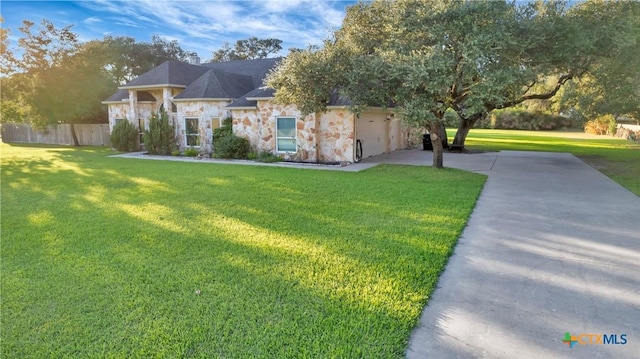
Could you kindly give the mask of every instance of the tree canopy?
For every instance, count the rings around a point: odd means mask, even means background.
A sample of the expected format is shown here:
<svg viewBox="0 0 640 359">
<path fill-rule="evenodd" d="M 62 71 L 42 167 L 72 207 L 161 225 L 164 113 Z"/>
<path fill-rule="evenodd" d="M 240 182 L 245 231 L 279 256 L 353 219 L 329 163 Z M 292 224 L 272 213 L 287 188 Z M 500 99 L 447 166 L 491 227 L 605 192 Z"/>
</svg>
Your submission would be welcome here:
<svg viewBox="0 0 640 359">
<path fill-rule="evenodd" d="M 232 49 L 231 45 L 227 42 L 224 43 L 223 47 L 213 52 L 210 61 L 213 62 L 220 62 L 238 60 L 246 60 L 267 58 L 270 54 L 274 54 L 282 49 L 281 45 L 282 41 L 274 38 L 260 39 L 256 37 L 250 37 L 250 38 L 237 41 Z"/>
<path fill-rule="evenodd" d="M 45 19 L 38 25 L 25 19 L 22 26 L 18 29 L 21 35 L 18 40 L 19 51 L 13 51 L 9 46 L 8 38 L 10 31 L 3 28 L 0 37 L 2 48 L 2 61 L 0 65 L 3 75 L 2 80 L 0 122 L 27 122 L 37 129 L 61 123 L 98 123 L 107 121 L 106 109 L 100 103 L 125 83 L 168 60 L 184 60 L 188 54 L 174 41 L 168 41 L 158 36 L 153 36 L 151 42 L 138 42 L 130 37 L 106 37 L 102 40 L 94 40 L 81 43 L 70 25 L 59 29 L 50 21 Z M 14 54 L 21 54 L 19 59 Z"/>
<path fill-rule="evenodd" d="M 493 109 L 513 106 L 529 99 L 551 98 L 567 82 L 593 71 L 595 63 L 614 57 L 635 40 L 628 8 L 638 9 L 635 4 L 618 3 L 615 7 L 596 1 L 570 7 L 564 2 L 538 2 L 522 4 L 494 1 L 378 0 L 349 7 L 342 25 L 320 49 L 291 53 L 279 69 L 270 75 L 267 83 L 276 89 L 276 101 L 296 103 L 303 112 L 325 111 L 329 96 L 334 91 L 351 101 L 353 110 L 357 113 L 367 106 L 392 104 L 405 121 L 415 126 L 429 128 L 434 142 L 434 166 L 441 166 L 439 123 L 448 108 L 458 111 L 467 132 L 474 122 Z M 539 85 L 553 79 L 549 88 Z"/>
</svg>

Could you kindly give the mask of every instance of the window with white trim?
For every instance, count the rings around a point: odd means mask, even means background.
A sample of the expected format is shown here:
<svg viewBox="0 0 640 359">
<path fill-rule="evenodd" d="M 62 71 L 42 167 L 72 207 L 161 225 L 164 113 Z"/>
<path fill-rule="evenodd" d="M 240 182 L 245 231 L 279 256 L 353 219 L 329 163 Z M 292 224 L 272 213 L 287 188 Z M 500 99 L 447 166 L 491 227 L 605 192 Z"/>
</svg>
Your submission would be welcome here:
<svg viewBox="0 0 640 359">
<path fill-rule="evenodd" d="M 276 146 L 277 152 L 296 152 L 296 119 L 293 117 L 276 117 Z"/>
<path fill-rule="evenodd" d="M 185 146 L 200 146 L 199 122 L 198 118 L 185 118 Z"/>
</svg>

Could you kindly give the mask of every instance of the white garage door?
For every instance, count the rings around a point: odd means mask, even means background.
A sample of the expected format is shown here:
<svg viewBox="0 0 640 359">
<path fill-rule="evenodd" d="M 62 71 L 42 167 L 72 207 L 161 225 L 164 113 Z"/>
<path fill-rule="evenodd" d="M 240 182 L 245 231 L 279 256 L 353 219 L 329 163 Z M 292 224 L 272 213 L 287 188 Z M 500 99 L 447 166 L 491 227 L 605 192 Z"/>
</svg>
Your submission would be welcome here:
<svg viewBox="0 0 640 359">
<path fill-rule="evenodd" d="M 357 119 L 356 126 L 356 138 L 361 142 L 362 148 L 362 158 L 365 158 L 383 153 L 387 151 L 388 135 L 388 127 L 386 119 L 386 114 L 382 113 L 369 113 L 365 112 Z"/>
</svg>

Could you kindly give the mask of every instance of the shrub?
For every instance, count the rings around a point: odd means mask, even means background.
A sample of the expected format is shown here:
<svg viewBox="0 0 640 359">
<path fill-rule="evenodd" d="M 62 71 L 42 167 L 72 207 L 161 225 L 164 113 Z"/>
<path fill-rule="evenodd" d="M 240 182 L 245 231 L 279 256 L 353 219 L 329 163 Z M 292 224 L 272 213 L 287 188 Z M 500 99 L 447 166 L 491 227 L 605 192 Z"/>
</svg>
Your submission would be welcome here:
<svg viewBox="0 0 640 359">
<path fill-rule="evenodd" d="M 175 134 L 175 128 L 169 121 L 168 115 L 165 111 L 161 111 L 152 115 L 149 121 L 149 129 L 144 132 L 144 142 L 146 148 L 150 154 L 163 155 L 170 155 L 173 151 L 177 149 Z"/>
<path fill-rule="evenodd" d="M 112 146 L 117 150 L 121 152 L 131 152 L 136 150 L 139 148 L 138 137 L 138 129 L 132 123 L 127 120 L 120 120 L 114 127 L 110 135 L 110 141 Z"/>
<path fill-rule="evenodd" d="M 608 114 L 609 115 L 604 115 L 597 118 L 589 121 L 585 124 L 584 129 L 585 133 L 600 135 L 610 134 L 615 135 L 617 128 L 617 124 L 615 119 L 612 115 Z"/>
<path fill-rule="evenodd" d="M 192 147 L 190 147 L 184 150 L 184 156 L 190 157 L 194 157 L 198 155 L 198 150 Z"/>
<path fill-rule="evenodd" d="M 243 159 L 247 158 L 247 155 L 249 151 L 249 142 L 247 139 L 239 137 L 233 134 L 232 134 L 219 138 L 215 138 L 215 148 L 214 152 L 216 157 L 220 158 Z"/>
<path fill-rule="evenodd" d="M 213 135 L 214 139 L 220 138 L 233 134 L 232 129 L 232 118 L 228 117 L 223 120 L 222 126 L 213 130 Z"/>
<path fill-rule="evenodd" d="M 282 161 L 282 158 L 272 153 L 267 151 L 265 151 L 255 154 L 254 152 L 254 158 L 249 157 L 249 159 L 252 159 L 258 162 L 269 163 L 278 162 Z"/>
<path fill-rule="evenodd" d="M 230 117 L 223 120 L 223 124 L 220 128 L 214 129 L 213 133 L 214 137 L 214 153 L 215 157 L 221 158 L 242 159 L 246 159 L 249 153 L 250 147 L 248 140 L 234 135 L 232 129 L 232 120 Z"/>
</svg>

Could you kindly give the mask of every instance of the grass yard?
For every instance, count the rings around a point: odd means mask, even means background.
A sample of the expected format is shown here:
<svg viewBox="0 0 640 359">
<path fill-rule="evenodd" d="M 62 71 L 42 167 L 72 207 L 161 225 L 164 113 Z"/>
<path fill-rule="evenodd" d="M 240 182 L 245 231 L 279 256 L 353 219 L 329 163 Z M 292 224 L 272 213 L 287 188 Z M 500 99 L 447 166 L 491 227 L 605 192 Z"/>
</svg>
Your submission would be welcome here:
<svg viewBox="0 0 640 359">
<path fill-rule="evenodd" d="M 1 358 L 187 357 L 213 358 L 356 357 L 402 357 L 410 335 L 484 184 L 485 176 L 449 169 L 441 170 L 410 166 L 380 166 L 358 173 L 281 168 L 138 160 L 106 157 L 113 152 L 102 148 L 33 147 L 2 144 L 1 253 L 2 324 Z"/>
<path fill-rule="evenodd" d="M 495 151 L 502 150 L 546 151 L 551 152 L 567 152 L 572 153 L 634 193 L 640 197 L 640 144 L 621 139 L 605 136 L 588 135 L 581 132 L 555 131 L 527 131 L 472 129 L 468 136 L 465 145 L 470 149 Z M 448 131 L 448 135 L 453 138 L 456 129 Z"/>
</svg>

